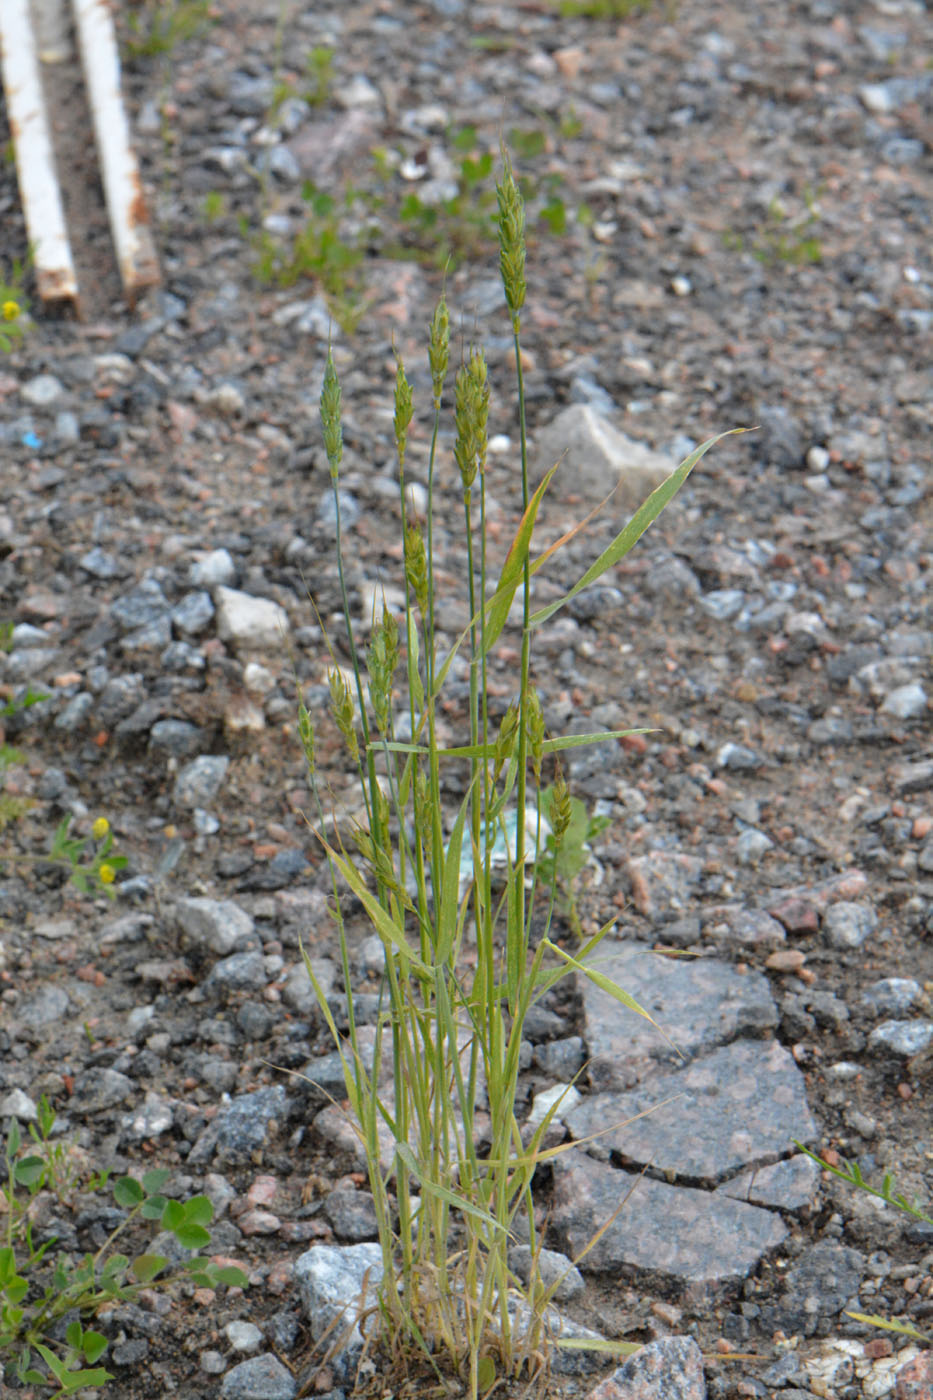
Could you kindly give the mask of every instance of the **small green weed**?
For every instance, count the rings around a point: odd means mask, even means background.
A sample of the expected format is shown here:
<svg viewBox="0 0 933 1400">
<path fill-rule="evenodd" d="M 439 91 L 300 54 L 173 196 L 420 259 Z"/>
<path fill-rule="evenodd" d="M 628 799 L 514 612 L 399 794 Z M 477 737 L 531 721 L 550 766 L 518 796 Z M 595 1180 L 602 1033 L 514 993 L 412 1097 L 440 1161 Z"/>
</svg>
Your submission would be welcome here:
<svg viewBox="0 0 933 1400">
<path fill-rule="evenodd" d="M 329 99 L 334 79 L 334 50 L 326 46 L 315 46 L 310 50 L 305 63 L 305 81 L 301 94 L 310 107 L 325 106 Z"/>
<path fill-rule="evenodd" d="M 857 1162 L 843 1162 L 841 1166 L 831 1164 L 798 1142 L 794 1145 L 827 1172 L 846 1182 L 853 1187 L 875 1197 L 898 1210 L 928 1225 L 933 1225 L 933 1216 L 929 1215 L 915 1203 L 908 1202 L 902 1194 L 896 1194 L 893 1175 L 886 1172 L 879 1187 L 873 1186 L 865 1179 Z M 847 1310 L 845 1315 L 856 1321 L 910 1337 L 920 1342 L 933 1343 L 933 1333 L 921 1332 L 910 1324 L 873 1315 Z"/>
<path fill-rule="evenodd" d="M 265 230 L 253 240 L 255 259 L 253 266 L 254 274 L 260 282 L 289 288 L 305 278 L 313 279 L 321 284 L 336 321 L 346 330 L 352 329 L 361 313 L 362 280 L 357 271 L 364 258 L 362 239 L 355 240 L 344 231 L 344 219 L 352 216 L 360 197 L 354 189 L 348 189 L 339 203 L 334 196 L 307 181 L 302 190 L 302 197 L 309 208 L 308 218 L 289 243 Z"/>
<path fill-rule="evenodd" d="M 537 863 L 538 874 L 546 888 L 555 887 L 558 907 L 578 938 L 583 933 L 576 902 L 576 889 L 578 878 L 591 858 L 590 842 L 611 824 L 606 816 L 591 816 L 582 800 L 569 794 L 564 783 L 560 780 L 540 793 L 541 811 L 547 819 L 549 831 Z M 555 822 L 559 830 L 561 822 L 565 823 L 560 842 L 555 835 Z"/>
<path fill-rule="evenodd" d="M 211 223 L 217 222 L 225 217 L 228 212 L 228 200 L 224 194 L 216 190 L 211 190 L 205 195 L 202 207 L 205 219 Z"/>
<path fill-rule="evenodd" d="M 653 0 L 558 0 L 559 13 L 566 18 L 579 16 L 597 19 L 625 19 L 638 12 L 649 10 Z"/>
<path fill-rule="evenodd" d="M 130 13 L 127 23 L 133 37 L 126 42 L 126 52 L 130 58 L 153 58 L 171 54 L 178 44 L 197 37 L 203 33 L 213 21 L 210 0 L 155 0 L 155 3 L 145 4 Z"/>
<path fill-rule="evenodd" d="M 83 893 L 102 892 L 111 898 L 115 897 L 113 886 L 117 872 L 127 865 L 127 857 L 113 853 L 114 840 L 109 821 L 101 816 L 93 823 L 90 833 L 81 837 L 71 837 L 70 832 L 72 817 L 69 813 L 60 823 L 54 834 L 49 851 L 38 856 L 0 850 L 0 866 L 23 866 L 56 865 L 66 870 L 70 881 Z M 0 832 L 21 818 L 35 805 L 33 799 L 6 792 L 3 788 L 9 768 L 26 761 L 26 755 L 4 742 L 0 747 Z M 9 700 L 0 709 L 0 721 L 46 699 L 47 695 L 27 689 L 23 696 Z M 5 623 L 0 636 L 0 649 L 7 649 L 12 639 L 12 628 Z"/>
<path fill-rule="evenodd" d="M 194 1252 L 209 1247 L 213 1206 L 205 1195 L 180 1202 L 160 1194 L 171 1173 L 166 1170 L 149 1171 L 140 1180 L 126 1175 L 112 1183 L 113 1201 L 124 1217 L 96 1252 L 77 1259 L 64 1250 L 53 1253 L 54 1237 L 37 1244 L 33 1218 L 40 1193 L 49 1192 L 67 1201 L 79 1185 L 93 1193 L 107 1185 L 109 1172 L 87 1175 L 66 1144 L 51 1142 L 56 1116 L 44 1096 L 37 1109 L 37 1124 L 28 1126 L 32 1145 L 24 1142 L 17 1119 L 9 1120 L 3 1151 L 3 1182 L 0 1186 L 5 1216 L 0 1253 L 0 1366 L 23 1384 L 54 1388 L 54 1400 L 89 1386 L 101 1386 L 114 1377 L 97 1364 L 110 1344 L 102 1333 L 84 1325 L 115 1301 L 134 1301 L 143 1286 L 167 1287 L 183 1281 L 194 1287 L 247 1286 L 246 1274 L 234 1266 L 218 1266 L 196 1253 L 176 1272 L 166 1273 L 169 1261 L 164 1255 L 142 1252 L 133 1257 L 116 1251 L 116 1241 L 137 1221 L 151 1222 L 151 1227 L 170 1232 L 181 1247 Z"/>
<path fill-rule="evenodd" d="M 14 260 L 11 266 L 9 281 L 0 276 L 0 352 L 9 352 L 15 343 L 24 337 L 29 320 L 28 315 L 29 302 L 23 290 L 23 282 L 24 270 L 21 262 Z"/>
<path fill-rule="evenodd" d="M 816 197 L 808 191 L 804 193 L 805 214 L 794 217 L 788 214 L 776 196 L 769 205 L 767 219 L 748 246 L 748 250 L 755 259 L 764 265 L 786 264 L 798 266 L 822 262 L 823 252 L 821 242 L 814 230 L 819 217 Z M 724 246 L 738 252 L 744 251 L 746 244 L 740 234 L 728 233 L 724 236 Z"/>
</svg>

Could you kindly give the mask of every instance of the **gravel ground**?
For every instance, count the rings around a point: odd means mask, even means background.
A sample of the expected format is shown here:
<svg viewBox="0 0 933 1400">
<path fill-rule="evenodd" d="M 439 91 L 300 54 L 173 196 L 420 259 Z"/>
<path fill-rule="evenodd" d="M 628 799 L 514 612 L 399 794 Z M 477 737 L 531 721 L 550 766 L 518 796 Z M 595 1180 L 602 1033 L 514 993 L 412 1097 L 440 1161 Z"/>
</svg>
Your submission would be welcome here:
<svg viewBox="0 0 933 1400">
<path fill-rule="evenodd" d="M 172 1168 L 171 1191 L 208 1191 L 223 1214 L 214 1243 L 249 1269 L 250 1291 L 122 1309 L 108 1320 L 112 1398 L 294 1395 L 296 1379 L 324 1394 L 334 1379 L 316 1375 L 293 1269 L 308 1244 L 367 1238 L 366 1196 L 356 1163 L 313 1118 L 321 1105 L 287 1073 L 329 1050 L 299 963 L 299 935 L 325 970 L 333 951 L 325 872 L 302 815 L 308 799 L 295 731 L 296 678 L 319 722 L 322 767 L 339 800 L 351 781 L 325 711 L 327 656 L 306 593 L 327 620 L 337 607 L 330 486 L 316 418 L 329 334 L 344 388 L 344 507 L 352 532 L 351 592 L 359 608 L 398 568 L 391 407 L 395 347 L 405 358 L 419 408 L 409 475 L 424 473 L 430 391 L 425 328 L 445 284 L 455 346 L 485 345 L 492 383 L 491 542 L 505 543 L 519 508 L 509 334 L 482 215 L 490 177 L 426 232 L 430 208 L 507 135 L 529 188 L 529 300 L 523 326 L 530 429 L 537 439 L 567 407 L 582 404 L 673 462 L 715 431 L 759 425 L 719 445 L 629 559 L 541 633 L 537 677 L 551 731 L 652 724 L 656 732 L 589 751 L 571 769 L 573 791 L 609 819 L 579 897 L 585 927 L 616 915 L 623 941 L 687 950 L 769 980 L 779 1040 L 803 1075 L 820 1145 L 927 1203 L 933 1196 L 929 1114 L 933 908 L 930 556 L 933 29 L 916 0 L 826 0 L 745 8 L 704 0 L 619 21 L 559 17 L 548 3 L 368 2 L 342 8 L 236 0 L 204 34 L 128 64 L 125 83 L 154 214 L 165 283 L 131 315 L 117 302 L 105 245 L 96 241 L 81 324 L 42 319 L 0 367 L 0 615 L 16 624 L 0 672 L 5 697 L 41 689 L 48 698 L 6 719 L 7 737 L 25 756 L 6 772 L 6 791 L 33 804 L 4 834 L 10 851 L 37 854 L 65 813 L 83 834 L 103 812 L 128 860 L 114 904 L 80 897 L 52 868 L 8 865 L 0 892 L 0 1113 L 25 1116 L 43 1093 L 96 1166 Z M 668 1396 L 862 1396 L 894 1393 L 887 1339 L 841 1315 L 850 1302 L 931 1328 L 933 1232 L 827 1179 L 786 1222 L 783 1244 L 711 1297 L 631 1269 L 589 1274 L 571 1316 L 626 1341 L 694 1337 L 706 1357 L 705 1375 L 685 1369 Z M 313 276 L 281 287 L 257 280 L 255 238 L 289 239 L 307 215 L 303 180 L 357 263 L 317 249 Z M 587 1048 L 586 1007 L 568 996 L 539 1025 L 526 1094 L 551 1086 Z M 596 469 L 552 490 L 541 527 L 550 538 L 602 498 Z M 449 591 L 439 625 L 452 636 L 462 615 L 463 553 L 455 526 L 434 536 Z M 801 1371 L 841 1338 L 887 1369 L 887 1392 L 849 1371 Z M 11 165 L 0 170 L 0 265 L 25 251 Z M 75 1198 L 55 1226 L 78 1249 L 107 1225 L 101 1203 Z M 620 524 L 601 517 L 554 574 L 567 583 Z M 515 651 L 501 648 L 494 678 L 503 707 L 511 691 Z M 798 1319 L 779 1300 L 811 1289 L 825 1302 Z M 550 1393 L 582 1395 L 592 1380 L 565 1378 Z M 444 459 L 440 495 L 454 507 L 453 464 Z M 359 986 L 374 989 L 360 925 Z M 244 1138 L 229 1129 L 229 1103 L 243 1103 Z"/>
</svg>

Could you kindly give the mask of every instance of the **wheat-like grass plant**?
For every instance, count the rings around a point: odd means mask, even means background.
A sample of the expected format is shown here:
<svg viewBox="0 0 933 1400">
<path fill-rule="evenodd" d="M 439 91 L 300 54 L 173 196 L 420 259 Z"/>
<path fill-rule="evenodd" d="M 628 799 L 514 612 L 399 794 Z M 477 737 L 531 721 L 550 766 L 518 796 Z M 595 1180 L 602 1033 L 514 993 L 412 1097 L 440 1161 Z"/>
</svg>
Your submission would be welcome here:
<svg viewBox="0 0 933 1400">
<path fill-rule="evenodd" d="M 450 355 L 448 308 L 442 298 L 430 326 L 428 353 L 434 403 L 425 517 L 415 519 L 407 500 L 406 457 L 414 396 L 401 359 L 397 363 L 394 428 L 398 467 L 405 603 L 397 615 L 385 605 L 371 620 L 368 649 L 361 655 L 344 573 L 345 540 L 338 487 L 342 454 L 341 391 L 332 355 L 328 355 L 321 396 L 321 422 L 334 493 L 337 560 L 353 680 L 333 665 L 330 675 L 331 713 L 359 778 L 363 819 L 350 830 L 330 814 L 317 778 L 312 717 L 302 703 L 298 723 L 315 801 L 317 831 L 331 865 L 346 1001 L 345 1037 L 307 959 L 323 1015 L 343 1056 L 349 1110 L 365 1150 L 384 1266 L 379 1312 L 383 1350 L 400 1358 L 420 1353 L 441 1373 L 458 1372 L 474 1398 L 548 1356 L 547 1311 L 554 1289 L 520 1284 L 509 1264 L 509 1244 L 520 1234 L 538 1255 L 531 1185 L 536 1169 L 559 1149 L 542 1144 L 559 1104 L 524 1138 L 516 1114 L 523 1028 L 529 1009 L 561 979 L 582 972 L 634 1013 L 648 1014 L 593 966 L 592 955 L 608 926 L 571 954 L 550 936 L 555 888 L 537 890 L 536 865 L 549 829 L 557 850 L 571 820 L 569 792 L 558 768 L 554 785 L 543 771 L 564 748 L 606 740 L 607 734 L 549 738 L 531 671 L 535 629 L 625 556 L 717 438 L 696 449 L 651 496 L 573 587 L 544 608 L 532 609 L 532 578 L 576 531 L 534 556 L 535 519 L 557 466 L 531 489 L 519 331 L 526 291 L 524 209 L 508 156 L 498 192 L 499 260 L 517 374 L 522 514 L 504 562 L 494 579 L 487 530 L 488 371 L 482 351 L 472 348 L 454 376 L 454 460 L 460 476 L 470 623 L 444 655 L 435 626 L 437 587 L 434 550 L 435 476 Z M 360 1048 L 342 903 L 348 894 L 360 902 L 384 947 L 383 995 L 372 1065 Z M 515 613 L 521 631 L 517 694 L 496 726 L 488 704 L 490 658 Z M 469 742 L 445 748 L 439 739 L 438 710 L 453 660 L 460 653 L 469 665 Z M 454 811 L 442 800 L 442 768 L 454 762 L 469 767 L 465 796 Z M 507 841 L 504 883 L 497 881 L 493 852 L 501 847 L 510 815 L 515 837 Z M 535 902 L 545 910 L 543 935 L 531 937 Z M 552 788 L 547 812 L 538 799 L 544 785 Z"/>
</svg>

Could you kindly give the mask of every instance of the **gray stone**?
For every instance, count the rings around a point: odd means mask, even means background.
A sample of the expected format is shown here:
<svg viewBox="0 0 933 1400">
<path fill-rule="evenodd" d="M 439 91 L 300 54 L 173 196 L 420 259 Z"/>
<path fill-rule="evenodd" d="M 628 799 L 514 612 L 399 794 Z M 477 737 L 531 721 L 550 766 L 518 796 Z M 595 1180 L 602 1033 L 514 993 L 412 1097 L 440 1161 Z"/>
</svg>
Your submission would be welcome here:
<svg viewBox="0 0 933 1400">
<path fill-rule="evenodd" d="M 171 641 L 171 623 L 168 615 L 165 614 L 127 634 L 122 639 L 121 646 L 124 652 L 163 650 Z"/>
<path fill-rule="evenodd" d="M 620 509 L 632 512 L 640 506 L 647 496 L 671 474 L 676 465 L 674 461 L 627 437 L 589 405 L 575 404 L 564 410 L 537 435 L 536 454 L 541 471 L 546 471 L 560 461 L 556 479 L 558 491 L 561 481 L 572 481 L 575 489 L 591 497 L 600 499 L 619 488 L 613 503 Z"/>
<path fill-rule="evenodd" d="M 138 1085 L 127 1076 L 111 1068 L 97 1067 L 88 1070 L 77 1076 L 74 1085 L 72 1103 L 75 1110 L 83 1112 L 98 1112 L 124 1102 L 130 1095 L 138 1093 Z"/>
<path fill-rule="evenodd" d="M 217 623 L 218 636 L 236 645 L 264 650 L 281 648 L 288 633 L 288 614 L 274 601 L 221 586 L 216 589 Z"/>
<path fill-rule="evenodd" d="M 242 1362 L 226 1373 L 221 1384 L 220 1392 L 224 1400 L 294 1400 L 298 1393 L 297 1382 L 289 1371 L 273 1353 L 266 1353 Z"/>
<path fill-rule="evenodd" d="M 339 1380 L 351 1379 L 362 1350 L 363 1340 L 358 1323 L 361 1312 L 374 1306 L 383 1275 L 382 1251 L 377 1243 L 362 1243 L 343 1247 L 320 1245 L 304 1253 L 295 1261 L 294 1276 L 313 1339 L 318 1342 L 326 1333 L 331 1347 L 339 1340 L 339 1354 L 330 1357 L 329 1363 Z"/>
<path fill-rule="evenodd" d="M 787 1233 L 779 1217 L 772 1212 L 703 1190 L 674 1186 L 616 1169 L 574 1150 L 554 1158 L 554 1211 L 552 1220 L 570 1256 L 577 1257 L 592 1243 L 583 1261 L 584 1270 L 607 1273 L 618 1279 L 620 1272 L 636 1270 L 684 1293 L 696 1304 L 712 1301 L 748 1276 L 764 1253 L 780 1245 Z"/>
<path fill-rule="evenodd" d="M 42 986 L 32 995 L 22 1002 L 16 1011 L 16 1017 L 19 1022 L 33 1029 L 38 1029 L 63 1020 L 71 1003 L 64 987 L 55 984 Z"/>
<path fill-rule="evenodd" d="M 763 911 L 736 904 L 713 907 L 703 910 L 700 921 L 704 936 L 727 948 L 772 949 L 782 946 L 786 941 L 785 929 L 775 918 Z M 668 940 L 669 930 L 665 928 L 665 939 Z"/>
<path fill-rule="evenodd" d="M 290 1104 L 283 1086 L 277 1085 L 234 1098 L 230 1104 L 222 1108 L 216 1117 L 199 1137 L 187 1159 L 190 1164 L 207 1162 L 216 1155 L 219 1162 L 246 1165 L 259 1163 L 271 1137 L 282 1129 L 287 1120 Z"/>
<path fill-rule="evenodd" d="M 864 1256 L 853 1248 L 827 1243 L 818 1243 L 805 1251 L 785 1276 L 784 1295 L 776 1304 L 763 1307 L 761 1321 L 768 1331 L 779 1328 L 787 1332 L 811 1336 L 825 1324 L 832 1324 L 842 1310 L 856 1294 L 862 1280 L 865 1264 Z"/>
<path fill-rule="evenodd" d="M 168 718 L 156 721 L 152 726 L 149 733 L 149 749 L 154 752 L 163 752 L 174 758 L 185 758 L 202 747 L 205 739 L 204 731 L 192 722 Z"/>
<path fill-rule="evenodd" d="M 567 1256 L 557 1251 L 540 1247 L 533 1256 L 530 1246 L 520 1244 L 512 1247 L 509 1252 L 509 1262 L 522 1282 L 528 1285 L 531 1281 L 533 1261 L 536 1265 L 536 1277 L 547 1289 L 558 1284 L 552 1296 L 557 1302 L 565 1302 L 579 1296 L 585 1291 L 585 1282 L 580 1271 Z"/>
<path fill-rule="evenodd" d="M 104 728 L 111 728 L 138 708 L 145 698 L 145 688 L 142 676 L 136 673 L 118 676 L 107 681 L 98 699 L 97 706 L 97 719 Z"/>
<path fill-rule="evenodd" d="M 868 1049 L 877 1054 L 888 1054 L 904 1058 L 912 1057 L 926 1049 L 933 1041 L 933 1022 L 920 1020 L 889 1020 L 881 1023 L 869 1034 Z"/>
<path fill-rule="evenodd" d="M 149 1090 L 146 1094 L 143 1106 L 125 1120 L 124 1136 L 131 1140 L 139 1141 L 152 1139 L 170 1130 L 174 1121 L 174 1113 L 170 1101 Z"/>
<path fill-rule="evenodd" d="M 287 887 L 309 872 L 309 863 L 305 852 L 299 848 L 289 847 L 279 851 L 266 863 L 255 866 L 238 885 L 237 889 L 274 891 Z"/>
<path fill-rule="evenodd" d="M 221 956 L 246 949 L 255 938 L 255 927 L 252 917 L 233 901 L 220 901 L 205 897 L 191 897 L 177 900 L 174 912 L 176 921 L 189 940 Z"/>
<path fill-rule="evenodd" d="M 378 1222 L 373 1195 L 369 1192 L 339 1187 L 329 1193 L 324 1203 L 324 1211 L 338 1238 L 353 1241 L 373 1240 L 378 1235 Z"/>
<path fill-rule="evenodd" d="M 224 781 L 230 760 L 227 756 L 200 755 L 179 772 L 174 787 L 173 798 L 176 804 L 190 808 L 205 807 L 216 797 Z"/>
<path fill-rule="evenodd" d="M 220 986 L 235 990 L 255 989 L 265 985 L 267 980 L 262 952 L 254 951 L 247 951 L 233 954 L 223 959 L 215 965 L 204 984 L 205 992 Z"/>
<path fill-rule="evenodd" d="M 134 588 L 111 604 L 110 614 L 114 621 L 126 632 L 145 627 L 161 619 L 168 618 L 169 604 L 160 585 L 154 578 L 147 576 Z"/>
<path fill-rule="evenodd" d="M 82 691 L 72 698 L 54 721 L 54 728 L 67 733 L 74 733 L 86 722 L 94 706 L 94 697 L 88 692 Z"/>
<path fill-rule="evenodd" d="M 111 580 L 126 575 L 130 570 L 119 560 L 99 547 L 94 547 L 79 559 L 79 566 L 93 576 L 103 580 Z"/>
<path fill-rule="evenodd" d="M 895 788 L 899 794 L 904 795 L 933 790 L 933 759 L 928 759 L 900 764 L 894 769 L 893 778 Z"/>
<path fill-rule="evenodd" d="M 676 556 L 670 556 L 650 566 L 644 576 L 642 583 L 643 591 L 651 595 L 676 601 L 697 596 L 701 590 L 699 579 L 686 562 Z"/>
<path fill-rule="evenodd" d="M 650 1166 L 688 1183 L 712 1185 L 743 1167 L 779 1158 L 793 1140 L 814 1141 L 818 1132 L 807 1107 L 804 1080 L 790 1053 L 776 1041 L 740 1040 L 723 1047 L 670 1074 L 653 1075 L 645 1087 L 626 1093 L 602 1093 L 589 1096 L 576 1108 L 561 1116 L 574 1138 L 583 1139 L 599 1134 L 588 1146 L 604 1153 L 611 1149 L 626 1165 Z"/>
<path fill-rule="evenodd" d="M 745 829 L 738 837 L 735 847 L 735 856 L 740 865 L 757 865 L 765 854 L 773 847 L 773 843 L 767 835 L 758 829 Z"/>
<path fill-rule="evenodd" d="M 218 549 L 208 553 L 191 566 L 189 577 L 192 584 L 204 588 L 230 585 L 235 581 L 237 572 L 235 562 L 227 549 Z"/>
<path fill-rule="evenodd" d="M 702 875 L 703 861 L 698 857 L 675 851 L 650 851 L 644 856 L 632 857 L 625 866 L 632 884 L 633 903 L 638 911 L 650 918 L 663 914 L 682 911 Z"/>
<path fill-rule="evenodd" d="M 318 998 L 304 961 L 291 966 L 284 975 L 282 991 L 283 1000 L 292 1010 L 296 1010 L 305 1016 L 318 1011 Z M 335 962 L 325 958 L 316 958 L 311 960 L 315 976 L 325 996 L 329 998 L 334 989 L 337 969 Z"/>
<path fill-rule="evenodd" d="M 693 1337 L 675 1336 L 658 1339 L 644 1346 L 590 1392 L 587 1400 L 706 1400 L 707 1395 L 702 1352 Z"/>
<path fill-rule="evenodd" d="M 898 1017 L 909 1011 L 921 999 L 922 991 L 919 983 L 913 979 L 892 977 L 878 980 L 869 987 L 862 997 L 862 1004 L 871 1010 L 874 1014 Z"/>
<path fill-rule="evenodd" d="M 822 930 L 830 945 L 838 949 L 850 949 L 862 947 L 878 926 L 878 917 L 873 907 L 867 904 L 844 901 L 840 901 L 827 909 L 822 918 Z"/>
<path fill-rule="evenodd" d="M 171 611 L 171 623 L 185 635 L 197 635 L 204 631 L 214 616 L 214 605 L 209 593 L 203 590 L 198 590 L 187 593 Z"/>
<path fill-rule="evenodd" d="M 788 1211 L 801 1211 L 812 1205 L 820 1185 L 821 1170 L 812 1159 L 802 1154 L 797 1154 L 791 1158 L 745 1171 L 716 1188 L 717 1192 L 754 1205 Z"/>
<path fill-rule="evenodd" d="M 746 595 L 744 591 L 736 589 L 723 589 L 711 591 L 699 597 L 698 602 L 703 611 L 716 620 L 725 621 L 737 615 L 741 610 L 745 602 Z"/>
<path fill-rule="evenodd" d="M 800 467 L 803 461 L 805 448 L 804 437 L 800 426 L 786 407 L 779 405 L 774 406 L 762 405 L 756 414 L 759 427 L 755 442 L 767 462 L 780 467 Z"/>
<path fill-rule="evenodd" d="M 761 756 L 749 747 L 731 742 L 726 742 L 719 750 L 716 755 L 716 762 L 718 767 L 741 771 L 756 771 L 763 766 L 764 760 Z"/>
<path fill-rule="evenodd" d="M 197 1081 L 218 1093 L 230 1093 L 236 1086 L 238 1075 L 238 1067 L 236 1063 L 219 1055 L 205 1053 L 193 1056 L 186 1068 Z"/>
<path fill-rule="evenodd" d="M 690 1057 L 745 1035 L 761 1035 L 776 1029 L 778 1013 L 766 976 L 754 972 L 741 974 L 721 961 L 669 959 L 646 950 L 643 945 L 605 939 L 593 957 L 594 966 L 636 1000 L 684 1055 Z M 651 1022 L 633 1011 L 623 1010 L 613 996 L 581 976 L 586 1041 L 590 1051 L 589 1079 L 595 1089 L 630 1088 L 657 1060 L 680 1063 L 669 1042 Z"/>
<path fill-rule="evenodd" d="M 537 1047 L 534 1056 L 534 1062 L 545 1074 L 564 1080 L 572 1078 L 582 1067 L 586 1058 L 586 1052 L 581 1036 L 572 1036 L 548 1042 Z"/>
</svg>

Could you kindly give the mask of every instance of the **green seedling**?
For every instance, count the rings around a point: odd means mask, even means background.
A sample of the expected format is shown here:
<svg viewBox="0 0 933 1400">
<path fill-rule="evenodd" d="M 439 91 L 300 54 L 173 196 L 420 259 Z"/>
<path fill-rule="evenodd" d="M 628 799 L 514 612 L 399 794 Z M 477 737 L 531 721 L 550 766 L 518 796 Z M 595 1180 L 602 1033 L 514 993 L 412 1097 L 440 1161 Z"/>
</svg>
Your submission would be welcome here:
<svg viewBox="0 0 933 1400">
<path fill-rule="evenodd" d="M 29 301 L 23 289 L 24 270 L 21 262 L 14 260 L 11 266 L 9 281 L 0 275 L 0 353 L 9 352 L 17 342 L 24 337 L 29 321 Z"/>
<path fill-rule="evenodd" d="M 197 1252 L 209 1246 L 213 1206 L 204 1195 L 180 1202 L 160 1194 L 171 1173 L 162 1169 L 145 1173 L 140 1180 L 126 1175 L 112 1184 L 113 1201 L 124 1216 L 97 1251 L 77 1259 L 65 1251 L 54 1251 L 55 1238 L 37 1244 L 29 1208 L 41 1193 L 51 1190 L 62 1200 L 77 1187 L 77 1170 L 65 1144 L 51 1143 L 56 1116 L 43 1097 L 30 1133 L 35 1151 L 29 1150 L 16 1119 L 9 1120 L 3 1150 L 1 1194 L 5 1203 L 0 1260 L 0 1364 L 22 1384 L 51 1388 L 55 1400 L 87 1387 L 104 1385 L 114 1377 L 97 1364 L 109 1345 L 107 1337 L 87 1325 L 104 1308 L 119 1301 L 133 1302 L 143 1286 L 246 1287 L 248 1279 L 236 1266 L 219 1266 L 195 1252 L 178 1271 L 169 1272 L 166 1256 L 141 1252 L 132 1257 L 115 1250 L 118 1239 L 139 1221 L 172 1234 L 183 1248 Z M 83 1183 L 88 1191 L 101 1190 L 110 1173 L 92 1175 Z M 59 1330 L 66 1323 L 63 1342 Z"/>
<path fill-rule="evenodd" d="M 871 1195 L 896 1209 L 928 1225 L 933 1225 L 933 1217 L 914 1203 L 909 1202 L 902 1194 L 896 1194 L 893 1174 L 885 1173 L 880 1186 L 873 1186 L 865 1179 L 857 1162 L 843 1162 L 841 1166 L 831 1164 L 799 1142 L 795 1142 L 795 1146 L 824 1170 L 842 1180 L 856 1189 Z M 909 1337 L 920 1342 L 933 1343 L 933 1333 L 923 1332 L 906 1323 L 876 1315 L 847 1310 L 845 1315 L 856 1321 Z"/>
<path fill-rule="evenodd" d="M 805 213 L 801 216 L 791 217 L 776 196 L 769 205 L 766 221 L 747 246 L 740 234 L 728 233 L 724 236 L 724 246 L 741 253 L 746 248 L 757 261 L 768 266 L 779 264 L 799 266 L 821 262 L 823 257 L 822 244 L 814 229 L 817 224 L 819 212 L 815 196 L 806 191 L 804 195 Z"/>
<path fill-rule="evenodd" d="M 567 792 L 566 787 L 556 783 L 540 793 L 542 810 L 548 821 L 549 831 L 544 844 L 544 849 L 538 860 L 539 875 L 546 886 L 554 888 L 560 912 L 564 915 L 577 937 L 582 938 L 583 932 L 577 907 L 576 894 L 579 877 L 592 858 L 590 843 L 611 824 L 608 817 L 590 815 L 584 803 Z M 555 828 L 560 831 L 560 822 L 564 823 L 560 842 L 555 835 Z"/>
<path fill-rule="evenodd" d="M 649 10 L 653 0 L 558 0 L 559 13 L 565 17 L 575 17 L 579 16 L 596 19 L 626 19 L 639 12 Z"/>
<path fill-rule="evenodd" d="M 179 44 L 201 36 L 213 21 L 209 0 L 156 0 L 155 4 L 144 4 L 130 13 L 127 22 L 133 37 L 126 42 L 126 54 L 132 59 L 170 56 Z"/>
</svg>

